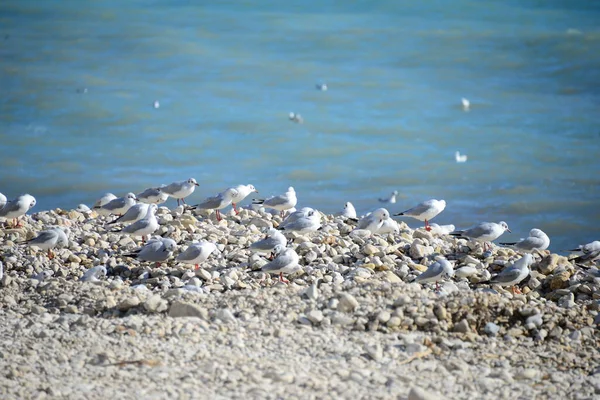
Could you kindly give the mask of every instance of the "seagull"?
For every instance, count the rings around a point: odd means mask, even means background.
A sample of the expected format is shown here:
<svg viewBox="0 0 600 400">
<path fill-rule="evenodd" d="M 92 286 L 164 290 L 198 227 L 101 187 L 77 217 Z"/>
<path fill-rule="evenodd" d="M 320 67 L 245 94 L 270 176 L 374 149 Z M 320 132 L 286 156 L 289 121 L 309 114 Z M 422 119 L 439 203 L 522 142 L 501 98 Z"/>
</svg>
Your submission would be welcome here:
<svg viewBox="0 0 600 400">
<path fill-rule="evenodd" d="M 199 269 L 199 264 L 207 260 L 211 253 L 218 249 L 215 244 L 211 242 L 207 241 L 203 241 L 199 243 L 194 243 L 190 244 L 186 250 L 182 253 L 177 256 L 176 260 L 185 264 L 190 264 L 195 265 L 195 269 Z"/>
<path fill-rule="evenodd" d="M 335 215 L 342 216 L 348 218 L 356 219 L 357 218 L 357 214 L 355 209 L 352 203 L 350 202 L 346 202 L 343 209 Z"/>
<path fill-rule="evenodd" d="M 28 194 L 24 194 L 19 196 L 12 200 L 7 202 L 0 210 L 0 217 L 11 218 L 13 219 L 13 226 L 16 227 L 22 226 L 18 218 L 24 215 L 32 208 L 36 205 L 36 199 L 32 196 Z"/>
<path fill-rule="evenodd" d="M 278 244 L 274 249 L 274 251 L 277 256 L 274 260 L 263 266 L 261 270 L 268 273 L 273 274 L 279 273 L 279 282 L 289 283 L 289 281 L 283 278 L 283 273 L 291 273 L 298 267 L 299 257 L 295 250 L 291 248 L 287 248 Z"/>
<path fill-rule="evenodd" d="M 116 232 L 124 233 L 133 236 L 142 236 L 142 241 L 145 241 L 145 236 L 151 235 L 153 233 L 159 228 L 159 225 L 155 215 L 155 213 L 158 207 L 154 204 L 149 204 L 147 209 L 146 214 L 143 218 L 125 227 L 119 231 L 117 230 Z"/>
<path fill-rule="evenodd" d="M 387 209 L 383 208 L 379 208 L 370 213 L 369 213 L 359 220 L 356 229 L 362 229 L 371 231 L 372 233 L 376 233 L 382 226 L 385 220 L 389 219 L 390 215 Z"/>
<path fill-rule="evenodd" d="M 116 198 L 101 206 L 94 206 L 93 209 L 101 215 L 111 215 L 109 214 L 123 215 L 135 204 L 137 199 L 133 193 L 129 193 L 124 197 L 120 198 Z"/>
<path fill-rule="evenodd" d="M 215 196 L 207 198 L 203 202 L 193 206 L 192 207 L 197 209 L 206 210 L 214 209 L 216 214 L 217 221 L 222 221 L 220 210 L 226 207 L 231 204 L 234 197 L 238 195 L 237 190 L 233 188 L 229 188 Z"/>
<path fill-rule="evenodd" d="M 436 284 L 436 290 L 439 290 L 439 281 L 446 277 L 451 278 L 454 274 L 454 270 L 452 265 L 450 261 L 445 258 L 441 256 L 436 256 L 436 261 L 429 266 L 426 271 L 421 274 L 417 276 L 414 282 L 424 283 L 435 282 Z"/>
<path fill-rule="evenodd" d="M 506 231 L 511 232 L 506 222 L 502 221 L 498 223 L 490 222 L 483 222 L 473 227 L 466 230 L 460 230 L 449 233 L 451 236 L 464 237 L 484 243 L 484 251 L 487 245 L 491 250 L 491 245 L 486 244 L 488 242 L 492 242 L 502 235 Z"/>
<path fill-rule="evenodd" d="M 290 112 L 289 115 L 289 119 L 294 122 L 297 123 L 301 124 L 303 123 L 303 119 L 301 115 L 293 112 Z"/>
<path fill-rule="evenodd" d="M 456 151 L 455 154 L 455 159 L 456 163 L 462 163 L 466 162 L 468 158 L 467 155 L 461 155 L 459 151 Z"/>
<path fill-rule="evenodd" d="M 266 199 L 254 199 L 252 204 L 262 204 L 266 208 L 272 208 L 279 211 L 282 218 L 284 215 L 284 211 L 292 208 L 296 206 L 297 202 L 296 192 L 295 192 L 294 188 L 290 186 L 285 194 L 271 197 Z"/>
<path fill-rule="evenodd" d="M 238 216 L 239 212 L 236 206 L 239 202 L 243 201 L 250 193 L 258 193 L 258 192 L 253 185 L 250 184 L 246 185 L 238 185 L 232 188 L 237 191 L 237 195 L 233 197 L 232 202 L 232 207 Z"/>
<path fill-rule="evenodd" d="M 287 239 L 281 232 L 274 228 L 270 228 L 264 238 L 251 244 L 249 249 L 258 252 L 271 253 L 271 260 L 274 255 L 274 250 L 276 246 L 285 247 L 287 243 Z"/>
<path fill-rule="evenodd" d="M 315 210 L 309 207 L 304 207 L 299 210 L 294 211 L 289 214 L 282 222 L 279 226 L 279 227 L 283 227 L 288 224 L 291 224 L 302 218 L 304 218 L 308 216 L 310 212 L 314 212 Z"/>
<path fill-rule="evenodd" d="M 168 185 L 160 187 L 161 191 L 169 196 L 177 199 L 177 203 L 179 206 L 180 201 L 185 204 L 184 198 L 192 194 L 197 186 L 200 186 L 193 177 L 185 181 L 174 182 Z"/>
<path fill-rule="evenodd" d="M 428 221 L 432 219 L 439 214 L 445 209 L 446 205 L 445 200 L 440 200 L 432 199 L 421 203 L 416 206 L 412 208 L 397 214 L 393 214 L 396 216 L 408 216 L 416 219 L 425 222 L 425 228 L 427 231 L 431 231 Z"/>
<path fill-rule="evenodd" d="M 4 194 L 0 193 L 0 209 L 2 209 L 7 202 L 7 198 Z"/>
<path fill-rule="evenodd" d="M 549 247 L 550 243 L 550 239 L 542 230 L 534 228 L 530 230 L 528 237 L 517 242 L 507 243 L 500 243 L 500 245 L 511 246 L 516 249 L 527 253 L 537 251 L 537 252 L 545 250 Z"/>
<path fill-rule="evenodd" d="M 102 197 L 95 202 L 92 208 L 98 208 L 103 206 L 118 197 L 111 193 L 105 193 Z"/>
<path fill-rule="evenodd" d="M 435 223 L 433 223 L 429 224 L 429 225 L 431 229 L 430 233 L 440 235 L 447 235 L 455 231 L 455 225 L 450 224 L 448 225 L 439 225 Z"/>
<path fill-rule="evenodd" d="M 107 273 L 108 273 L 107 268 L 103 265 L 98 265 L 96 266 L 91 268 L 86 271 L 80 279 L 80 281 L 87 282 L 95 282 L 101 280 L 98 278 L 102 277 L 106 277 Z"/>
<path fill-rule="evenodd" d="M 381 226 L 374 232 L 373 233 L 379 234 L 381 235 L 391 233 L 399 233 L 400 229 L 398 223 L 394 220 L 390 218 L 383 220 Z"/>
<path fill-rule="evenodd" d="M 111 222 L 108 224 L 127 223 L 133 223 L 138 221 L 145 217 L 149 208 L 149 204 L 143 203 L 138 203 L 129 208 L 125 214 Z"/>
<path fill-rule="evenodd" d="M 142 192 L 137 194 L 136 197 L 140 202 L 148 204 L 162 204 L 168 199 L 169 195 L 163 192 L 159 186 L 154 188 L 150 188 L 146 189 Z"/>
<path fill-rule="evenodd" d="M 327 91 L 328 89 L 327 84 L 325 83 L 317 83 L 316 86 L 317 90 L 323 91 Z"/>
<path fill-rule="evenodd" d="M 398 191 L 394 190 L 389 197 L 383 198 L 379 198 L 379 202 L 389 204 L 395 204 L 396 202 L 396 196 L 398 195 Z"/>
<path fill-rule="evenodd" d="M 125 257 L 130 257 L 142 261 L 156 262 L 158 264 L 167 260 L 173 253 L 173 251 L 178 247 L 174 240 L 167 238 L 162 238 L 158 239 L 150 239 L 144 246 L 139 248 L 128 254 L 124 254 Z"/>
<path fill-rule="evenodd" d="M 88 206 L 82 203 L 83 204 L 79 204 L 75 210 L 81 213 L 88 213 L 92 211 Z"/>
<path fill-rule="evenodd" d="M 468 99 L 464 98 L 461 99 L 462 106 L 464 111 L 467 112 L 470 110 L 470 101 Z"/>
<path fill-rule="evenodd" d="M 55 256 L 51 249 L 58 247 L 64 247 L 68 246 L 69 242 L 68 237 L 66 231 L 68 232 L 68 228 L 64 228 L 64 230 L 59 227 L 54 227 L 47 230 L 40 232 L 36 237 L 25 242 L 29 246 L 37 247 L 43 250 L 47 250 L 47 254 L 49 259 L 53 259 Z"/>
<path fill-rule="evenodd" d="M 513 265 L 506 268 L 497 275 L 493 277 L 489 282 L 480 282 L 483 283 L 488 283 L 501 286 L 512 286 L 512 290 L 513 294 L 520 293 L 522 292 L 514 286 L 525 279 L 530 273 L 529 265 L 531 265 L 533 261 L 533 256 L 528 253 L 516 261 L 515 261 Z"/>
<path fill-rule="evenodd" d="M 569 250 L 571 251 L 584 253 L 576 258 L 574 258 L 575 262 L 595 261 L 595 260 L 600 259 L 600 241 L 594 241 L 581 246 L 577 249 Z"/>
<path fill-rule="evenodd" d="M 319 230 L 321 227 L 321 216 L 319 212 L 315 210 L 310 210 L 306 212 L 306 215 L 302 215 L 293 221 L 285 223 L 280 225 L 277 229 L 292 232 L 296 232 L 300 233 L 313 232 Z M 290 217 L 295 214 L 294 212 Z"/>
</svg>

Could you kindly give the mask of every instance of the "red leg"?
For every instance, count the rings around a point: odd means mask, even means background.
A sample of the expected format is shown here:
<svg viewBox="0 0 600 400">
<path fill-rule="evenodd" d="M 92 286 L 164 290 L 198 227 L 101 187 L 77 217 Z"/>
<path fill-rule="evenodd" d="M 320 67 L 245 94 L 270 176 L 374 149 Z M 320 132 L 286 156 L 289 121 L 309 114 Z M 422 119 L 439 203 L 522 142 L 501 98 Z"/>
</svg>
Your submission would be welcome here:
<svg viewBox="0 0 600 400">
<path fill-rule="evenodd" d="M 440 288 L 439 283 L 440 282 L 436 281 L 436 292 L 439 292 Z"/>
<path fill-rule="evenodd" d="M 183 204 L 186 204 L 185 200 L 182 198 L 181 201 Z"/>
<path fill-rule="evenodd" d="M 53 259 L 54 257 L 54 255 L 51 249 L 48 249 L 48 257 L 49 259 Z"/>
<path fill-rule="evenodd" d="M 216 213 L 216 217 L 217 221 L 221 221 L 222 220 L 221 215 L 219 210 L 217 208 Z"/>
<path fill-rule="evenodd" d="M 232 203 L 232 206 L 237 216 L 238 214 L 239 216 L 239 212 L 237 208 L 236 209 L 236 204 L 234 203 Z"/>
<path fill-rule="evenodd" d="M 283 219 L 284 215 L 284 211 L 282 209 L 280 212 L 280 215 Z"/>
<path fill-rule="evenodd" d="M 271 261 L 273 260 L 275 255 L 274 254 L 272 251 L 268 259 Z"/>
<path fill-rule="evenodd" d="M 199 264 L 195 264 L 195 269 L 194 267 L 195 270 L 199 269 Z"/>
<path fill-rule="evenodd" d="M 425 227 L 426 231 L 431 231 L 431 226 L 430 228 L 429 224 L 427 220 L 425 220 Z"/>
<path fill-rule="evenodd" d="M 279 281 L 285 283 L 290 283 L 289 280 L 284 279 L 283 277 L 283 273 L 281 272 L 280 271 Z"/>
</svg>

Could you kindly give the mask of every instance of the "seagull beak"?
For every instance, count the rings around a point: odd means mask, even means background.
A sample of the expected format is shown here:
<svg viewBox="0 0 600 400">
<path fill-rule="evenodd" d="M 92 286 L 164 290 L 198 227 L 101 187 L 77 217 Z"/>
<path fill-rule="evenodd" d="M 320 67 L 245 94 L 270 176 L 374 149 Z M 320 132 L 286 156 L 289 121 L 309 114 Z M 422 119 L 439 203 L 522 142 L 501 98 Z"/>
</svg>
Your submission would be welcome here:
<svg viewBox="0 0 600 400">
<path fill-rule="evenodd" d="M 512 231 L 508 228 L 505 229 L 510 233 L 512 233 Z"/>
<path fill-rule="evenodd" d="M 195 186 L 199 186 L 199 184 L 197 183 L 195 183 Z"/>
</svg>

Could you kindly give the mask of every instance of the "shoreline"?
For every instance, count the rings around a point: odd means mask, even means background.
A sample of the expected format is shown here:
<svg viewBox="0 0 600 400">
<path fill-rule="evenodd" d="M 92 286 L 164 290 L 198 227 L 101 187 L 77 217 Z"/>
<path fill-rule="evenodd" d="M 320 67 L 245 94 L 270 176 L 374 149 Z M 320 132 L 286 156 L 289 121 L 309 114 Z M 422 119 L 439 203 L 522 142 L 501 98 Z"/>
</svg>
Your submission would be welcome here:
<svg viewBox="0 0 600 400">
<path fill-rule="evenodd" d="M 5 397 L 31 398 L 36 396 L 77 398 L 138 397 L 142 393 L 149 398 L 180 397 L 223 398 L 242 395 L 253 398 L 298 397 L 409 397 L 412 386 L 450 398 L 514 398 L 514 394 L 562 399 L 577 393 L 585 397 L 600 394 L 600 358 L 598 354 L 600 312 L 600 279 L 595 268 L 583 268 L 556 254 L 536 256 L 530 277 L 520 284 L 523 294 L 476 285 L 484 270 L 496 273 L 519 256 L 511 249 L 494 246 L 490 257 L 484 257 L 481 245 L 446 236 L 438 237 L 422 229 L 412 230 L 399 221 L 400 232 L 386 235 L 349 234 L 353 229 L 339 217 L 322 216 L 323 229 L 314 233 L 286 235 L 300 256 L 302 270 L 289 276 L 289 286 L 259 270 L 268 261 L 247 249 L 251 243 L 264 237 L 264 230 L 282 222 L 279 216 L 242 209 L 238 217 L 228 211 L 218 223 L 211 212 L 183 213 L 158 207 L 159 233 L 181 244 L 174 257 L 193 239 L 214 241 L 219 249 L 197 269 L 171 261 L 161 266 L 121 257 L 136 247 L 138 240 L 104 230 L 105 218 L 94 219 L 76 211 L 54 210 L 29 215 L 24 228 L 0 230 L 4 275 L 0 281 L 0 334 L 4 345 L 0 364 L 6 378 L 0 388 Z M 455 269 L 470 265 L 479 272 L 467 278 L 454 278 L 441 284 L 439 294 L 432 286 L 410 282 L 425 269 L 437 252 L 456 262 Z M 14 244 L 53 224 L 70 227 L 70 247 L 56 250 L 56 258 L 50 261 L 44 251 Z M 81 281 L 86 269 L 105 264 L 109 275 Z"/>
</svg>

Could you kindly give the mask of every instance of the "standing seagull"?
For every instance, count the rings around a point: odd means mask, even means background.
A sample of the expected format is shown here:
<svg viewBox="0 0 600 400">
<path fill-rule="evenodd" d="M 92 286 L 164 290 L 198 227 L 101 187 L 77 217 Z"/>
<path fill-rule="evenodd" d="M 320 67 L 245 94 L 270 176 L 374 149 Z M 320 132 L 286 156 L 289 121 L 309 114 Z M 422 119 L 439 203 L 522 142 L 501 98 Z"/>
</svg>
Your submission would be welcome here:
<svg viewBox="0 0 600 400">
<path fill-rule="evenodd" d="M 398 191 L 394 190 L 389 197 L 381 198 L 379 198 L 379 202 L 389 204 L 395 204 L 396 202 L 396 196 L 398 195 Z"/>
<path fill-rule="evenodd" d="M 423 273 L 416 277 L 415 282 L 423 283 L 434 282 L 436 283 L 436 290 L 439 290 L 439 281 L 446 277 L 451 278 L 454 274 L 454 270 L 452 264 L 448 260 L 441 256 L 437 256 L 436 261 L 427 268 Z"/>
<path fill-rule="evenodd" d="M 232 202 L 232 206 L 236 214 L 236 215 L 240 214 L 236 206 L 239 202 L 243 201 L 250 193 L 258 193 L 258 192 L 253 185 L 249 184 L 247 185 L 238 185 L 232 188 L 237 191 L 237 195 L 233 197 Z"/>
<path fill-rule="evenodd" d="M 101 206 L 94 206 L 93 209 L 101 215 L 108 215 L 115 214 L 120 216 L 125 214 L 132 206 L 136 204 L 137 199 L 133 193 L 129 193 L 124 197 L 120 198 L 116 198 Z"/>
<path fill-rule="evenodd" d="M 220 210 L 226 207 L 231 204 L 233 199 L 238 193 L 236 189 L 232 188 L 229 188 L 215 196 L 205 199 L 202 203 L 192 206 L 194 208 L 207 210 L 214 209 L 216 214 L 217 221 L 222 221 Z"/>
<path fill-rule="evenodd" d="M 19 196 L 13 200 L 7 202 L 0 210 L 0 217 L 11 218 L 13 219 L 13 226 L 17 227 L 21 226 L 19 218 L 24 215 L 32 208 L 36 205 L 36 199 L 32 196 L 28 194 L 24 194 Z"/>
<path fill-rule="evenodd" d="M 289 283 L 289 281 L 283 278 L 283 273 L 292 273 L 298 266 L 299 257 L 295 250 L 291 248 L 287 248 L 278 244 L 273 251 L 278 255 L 274 260 L 263 266 L 261 270 L 268 273 L 273 274 L 279 273 L 279 282 Z"/>
<path fill-rule="evenodd" d="M 271 253 L 271 260 L 274 256 L 274 251 L 277 246 L 284 247 L 286 246 L 287 240 L 285 236 L 275 228 L 270 228 L 267 233 L 265 238 L 251 244 L 250 249 L 254 251 L 267 253 Z"/>
<path fill-rule="evenodd" d="M 521 293 L 520 289 L 516 288 L 516 285 L 525 279 L 530 273 L 529 265 L 531 265 L 533 261 L 533 256 L 528 253 L 521 258 L 515 261 L 513 265 L 506 268 L 488 282 L 480 282 L 483 283 L 488 283 L 501 286 L 511 286 L 513 294 Z"/>
<path fill-rule="evenodd" d="M 200 186 L 193 177 L 185 181 L 174 182 L 166 186 L 160 187 L 161 191 L 165 193 L 169 196 L 177 199 L 177 203 L 179 206 L 180 201 L 185 204 L 184 198 L 192 194 L 197 186 Z"/>
<path fill-rule="evenodd" d="M 195 265 L 195 269 L 199 269 L 199 264 L 207 260 L 211 253 L 218 249 L 215 244 L 211 242 L 207 241 L 203 241 L 199 243 L 194 243 L 190 244 L 188 248 L 182 253 L 177 256 L 176 260 L 185 264 Z"/>
<path fill-rule="evenodd" d="M 511 232 L 506 222 L 500 221 L 499 223 L 489 222 L 483 222 L 473 227 L 466 230 L 458 230 L 449 234 L 453 236 L 464 237 L 484 243 L 484 251 L 487 245 L 491 250 L 491 243 L 489 246 L 487 242 L 492 242 L 502 235 L 506 231 Z"/>
<path fill-rule="evenodd" d="M 145 217 L 137 221 L 132 224 L 125 227 L 121 230 L 115 232 L 119 232 L 134 236 L 142 236 L 142 241 L 145 241 L 145 236 L 151 235 L 153 233 L 159 228 L 159 225 L 155 215 L 157 209 L 157 205 L 151 203 L 148 207 Z"/>
<path fill-rule="evenodd" d="M 431 231 L 431 227 L 430 227 L 428 222 L 443 211 L 446 206 L 445 200 L 440 200 L 432 199 L 421 203 L 414 207 L 403 212 L 393 215 L 398 216 L 408 216 L 416 219 L 425 222 L 425 228 L 427 231 Z"/>
<path fill-rule="evenodd" d="M 534 228 L 530 230 L 528 237 L 517 242 L 507 243 L 499 243 L 502 245 L 511 246 L 517 250 L 525 252 L 538 252 L 545 250 L 549 247 L 550 243 L 550 239 L 542 230 Z"/>
<path fill-rule="evenodd" d="M 252 204 L 261 204 L 267 208 L 272 208 L 280 211 L 281 217 L 284 215 L 284 211 L 292 208 L 296 206 L 297 202 L 296 192 L 293 187 L 289 187 L 286 193 L 282 195 L 274 196 L 263 200 L 261 199 L 254 199 Z"/>
<path fill-rule="evenodd" d="M 49 259 L 54 259 L 54 254 L 51 249 L 58 247 L 67 247 L 69 242 L 67 234 L 64 230 L 59 227 L 55 227 L 50 229 L 40 232 L 36 237 L 25 242 L 29 246 L 37 247 L 43 250 L 47 250 L 47 254 Z M 67 230 L 69 228 L 64 228 Z"/>
</svg>

